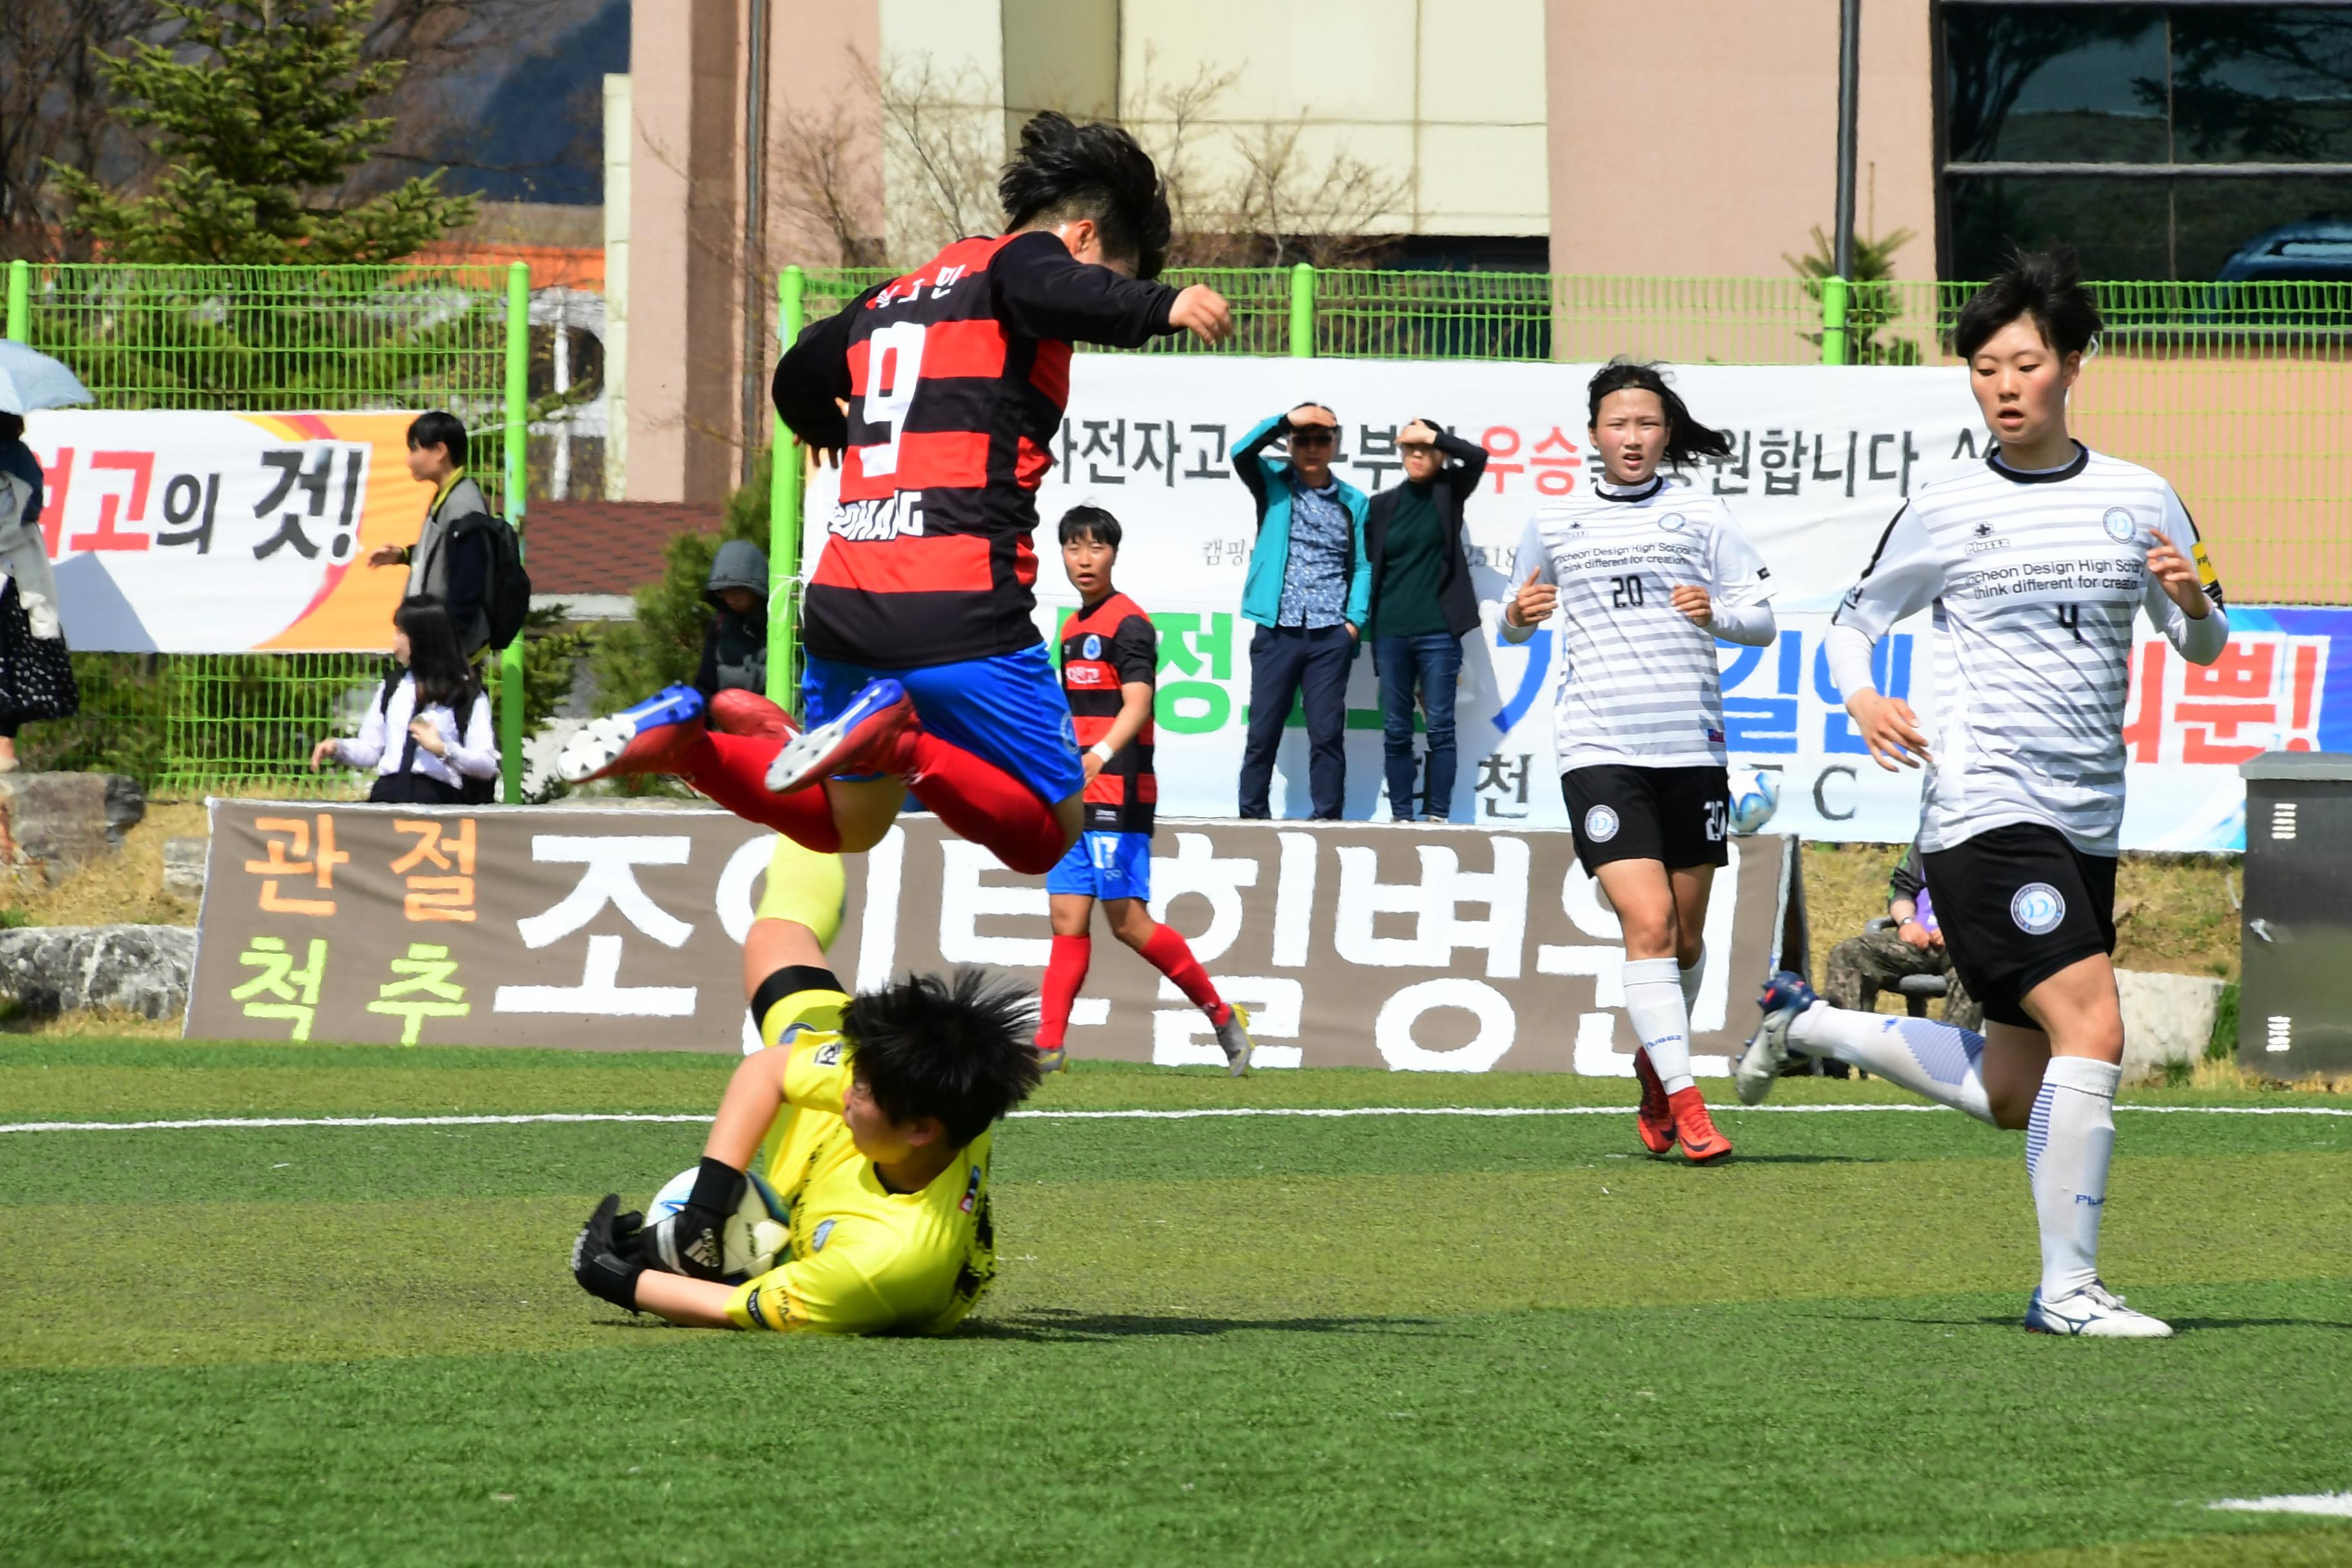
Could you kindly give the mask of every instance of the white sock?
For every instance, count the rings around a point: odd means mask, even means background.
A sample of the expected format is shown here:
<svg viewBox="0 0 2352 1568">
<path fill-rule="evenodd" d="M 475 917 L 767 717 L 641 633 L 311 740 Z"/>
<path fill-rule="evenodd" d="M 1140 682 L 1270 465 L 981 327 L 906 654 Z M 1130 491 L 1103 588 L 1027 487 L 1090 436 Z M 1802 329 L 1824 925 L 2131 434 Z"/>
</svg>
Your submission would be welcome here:
<svg viewBox="0 0 2352 1568">
<path fill-rule="evenodd" d="M 2096 1249 L 2115 1139 L 2112 1106 L 2121 1073 L 2120 1065 L 2080 1057 L 2053 1057 L 2049 1063 L 2028 1124 L 2026 1152 L 2029 1178 L 2038 1215 L 2042 1258 L 2042 1295 L 2044 1301 L 2056 1300 L 2096 1279 Z"/>
<path fill-rule="evenodd" d="M 1688 1042 L 1688 1018 L 1679 965 L 1673 957 L 1626 962 L 1622 968 L 1626 1009 L 1633 1026 L 1668 1095 L 1694 1087 Z"/>
<path fill-rule="evenodd" d="M 1706 969 L 1708 953 L 1703 945 L 1699 955 L 1690 967 L 1677 970 L 1686 1014 L 1695 1011 Z"/>
<path fill-rule="evenodd" d="M 1985 1042 L 1980 1036 L 1931 1020 L 1833 1008 L 1823 1003 L 1816 1005 L 1790 1024 L 1790 1039 L 1814 1055 L 1825 1055 L 1884 1078 L 1926 1098 L 1992 1124 L 1994 1121 L 1981 1078 L 1980 1060 Z"/>
</svg>

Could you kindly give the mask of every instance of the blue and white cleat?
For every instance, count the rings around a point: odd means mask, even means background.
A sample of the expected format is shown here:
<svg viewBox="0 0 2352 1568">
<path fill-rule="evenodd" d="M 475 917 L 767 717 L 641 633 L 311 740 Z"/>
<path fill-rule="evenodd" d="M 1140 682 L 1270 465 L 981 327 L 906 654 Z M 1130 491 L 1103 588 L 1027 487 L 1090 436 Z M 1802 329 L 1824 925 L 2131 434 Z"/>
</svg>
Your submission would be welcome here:
<svg viewBox="0 0 2352 1568">
<path fill-rule="evenodd" d="M 887 678 L 866 683 L 834 720 L 788 740 L 772 762 L 764 783 L 772 794 L 790 793 L 835 775 L 899 773 L 895 754 L 899 740 L 915 722 L 914 706 L 899 682 Z"/>
<path fill-rule="evenodd" d="M 2095 1280 L 2078 1290 L 2052 1301 L 2045 1301 L 2038 1286 L 2033 1291 L 2022 1324 L 2030 1331 L 2064 1336 L 2158 1339 L 2173 1336 L 2169 1323 L 2127 1307 L 2123 1298 L 2107 1290 L 2102 1282 Z"/>
<path fill-rule="evenodd" d="M 1790 1055 L 1787 1034 L 1792 1022 L 1820 1000 L 1804 977 L 1793 972 L 1780 971 L 1767 984 L 1759 1000 L 1764 1016 L 1733 1071 L 1736 1089 L 1743 1104 L 1760 1104 L 1768 1096 Z"/>
<path fill-rule="evenodd" d="M 692 686 L 671 686 L 622 712 L 593 721 L 568 740 L 556 761 L 556 773 L 573 784 L 610 775 L 677 773 L 685 752 L 705 734 L 705 703 Z"/>
</svg>

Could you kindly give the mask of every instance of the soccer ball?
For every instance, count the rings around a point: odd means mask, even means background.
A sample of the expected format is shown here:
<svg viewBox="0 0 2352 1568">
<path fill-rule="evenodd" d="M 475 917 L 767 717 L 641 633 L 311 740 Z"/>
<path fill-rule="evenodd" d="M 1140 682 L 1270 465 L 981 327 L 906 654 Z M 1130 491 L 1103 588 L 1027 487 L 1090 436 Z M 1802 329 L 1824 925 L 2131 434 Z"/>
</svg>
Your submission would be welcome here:
<svg viewBox="0 0 2352 1568">
<path fill-rule="evenodd" d="M 1759 833 L 1774 816 L 1779 800 L 1779 776 L 1777 771 L 1741 766 L 1729 771 L 1729 825 L 1734 835 L 1744 837 Z"/>
<path fill-rule="evenodd" d="M 739 1283 L 772 1269 L 790 1241 L 787 1208 L 756 1171 L 751 1173 L 738 1211 L 728 1218 L 723 1229 L 723 1277 L 728 1283 Z M 650 1231 L 675 1215 L 692 1195 L 698 1170 L 690 1167 L 664 1184 L 646 1209 L 646 1226 Z"/>
</svg>

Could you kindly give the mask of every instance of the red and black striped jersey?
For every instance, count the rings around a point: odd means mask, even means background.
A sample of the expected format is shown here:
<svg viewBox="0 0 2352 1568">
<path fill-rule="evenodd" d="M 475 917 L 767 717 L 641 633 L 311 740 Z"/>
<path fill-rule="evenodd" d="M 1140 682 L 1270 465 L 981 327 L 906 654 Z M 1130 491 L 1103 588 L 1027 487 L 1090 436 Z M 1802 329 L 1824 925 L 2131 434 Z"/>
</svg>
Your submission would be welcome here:
<svg viewBox="0 0 2352 1568">
<path fill-rule="evenodd" d="M 1107 737 L 1123 705 L 1123 684 L 1156 683 L 1157 632 L 1146 613 L 1122 594 L 1113 593 L 1066 622 L 1061 634 L 1062 679 L 1079 745 L 1087 749 Z M 1154 721 L 1148 715 L 1136 737 L 1115 752 L 1084 791 L 1084 828 L 1092 831 L 1151 832 L 1158 793 L 1153 767 Z"/>
<path fill-rule="evenodd" d="M 779 363 L 772 390 L 780 416 L 808 443 L 843 450 L 839 502 L 803 602 L 805 645 L 816 656 L 886 668 L 920 667 L 1001 654 L 1034 645 L 1034 500 L 1066 402 L 1073 340 L 1131 348 L 1166 331 L 1175 289 L 1076 261 L 1055 235 L 1033 231 L 999 238 L 959 240 L 923 267 L 867 292 L 837 315 L 809 327 Z"/>
</svg>

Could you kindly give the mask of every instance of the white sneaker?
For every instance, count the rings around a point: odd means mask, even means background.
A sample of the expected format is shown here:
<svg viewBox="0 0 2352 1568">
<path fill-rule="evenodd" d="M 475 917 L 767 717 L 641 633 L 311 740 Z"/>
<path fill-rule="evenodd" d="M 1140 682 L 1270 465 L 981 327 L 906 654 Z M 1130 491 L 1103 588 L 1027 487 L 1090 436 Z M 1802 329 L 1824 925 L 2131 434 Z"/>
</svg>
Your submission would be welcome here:
<svg viewBox="0 0 2352 1568">
<path fill-rule="evenodd" d="M 2030 1331 L 2068 1336 L 2150 1339 L 2171 1337 L 2173 1331 L 2167 1322 L 2126 1307 L 2123 1298 L 2108 1291 L 2100 1281 L 2095 1281 L 2054 1301 L 2045 1301 L 2038 1286 L 2032 1293 L 2022 1325 Z"/>
<path fill-rule="evenodd" d="M 1783 970 L 1769 982 L 1758 1002 L 1763 1012 L 1759 1027 L 1734 1068 L 1735 1087 L 1741 1102 L 1749 1105 L 1759 1104 L 1769 1096 L 1790 1055 L 1788 1034 L 1790 1025 L 1819 1000 L 1803 976 Z"/>
</svg>

